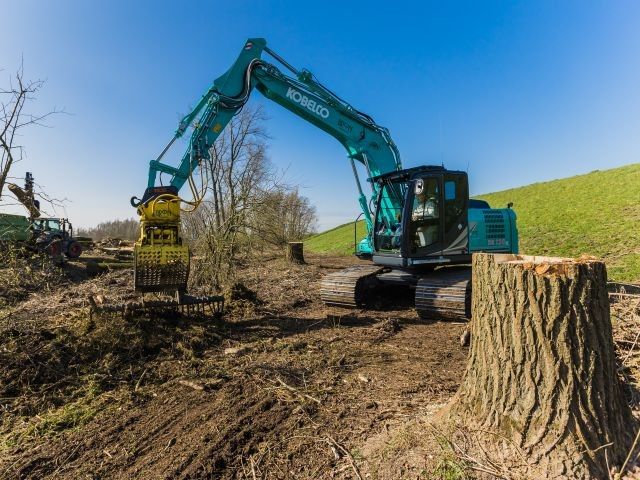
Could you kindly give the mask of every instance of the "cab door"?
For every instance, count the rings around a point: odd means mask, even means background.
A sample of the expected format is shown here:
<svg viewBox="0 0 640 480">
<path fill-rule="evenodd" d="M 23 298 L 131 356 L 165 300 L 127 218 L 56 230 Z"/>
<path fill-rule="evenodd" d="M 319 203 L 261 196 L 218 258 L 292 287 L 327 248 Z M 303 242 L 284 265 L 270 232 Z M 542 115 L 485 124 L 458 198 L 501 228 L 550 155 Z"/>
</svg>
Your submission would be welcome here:
<svg viewBox="0 0 640 480">
<path fill-rule="evenodd" d="M 443 198 L 442 194 L 443 178 L 441 174 L 426 175 L 413 181 L 412 197 L 409 202 L 409 208 L 407 212 L 408 222 L 408 233 L 405 245 L 410 257 L 440 256 L 442 250 L 444 237 L 443 206 Z"/>
<path fill-rule="evenodd" d="M 446 172 L 443 176 L 443 200 L 443 255 L 460 255 L 468 253 L 468 200 L 469 196 L 467 175 L 463 172 Z"/>
<path fill-rule="evenodd" d="M 464 172 L 444 172 L 442 173 L 426 175 L 413 181 L 412 197 L 409 203 L 410 207 L 407 213 L 409 227 L 408 231 L 406 249 L 409 253 L 408 257 L 444 256 L 468 254 L 468 186 L 467 177 Z"/>
</svg>

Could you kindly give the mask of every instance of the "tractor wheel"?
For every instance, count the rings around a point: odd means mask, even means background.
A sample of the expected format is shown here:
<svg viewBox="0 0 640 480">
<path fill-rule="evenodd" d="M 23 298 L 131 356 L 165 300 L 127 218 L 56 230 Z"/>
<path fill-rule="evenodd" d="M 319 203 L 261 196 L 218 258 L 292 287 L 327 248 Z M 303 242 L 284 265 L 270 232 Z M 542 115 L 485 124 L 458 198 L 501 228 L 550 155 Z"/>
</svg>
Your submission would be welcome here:
<svg viewBox="0 0 640 480">
<path fill-rule="evenodd" d="M 73 241 L 69 243 L 66 254 L 68 258 L 77 258 L 81 256 L 82 252 L 83 251 L 82 246 L 79 242 Z"/>
<path fill-rule="evenodd" d="M 53 257 L 57 257 L 61 255 L 62 253 L 62 242 L 59 240 L 54 240 L 45 247 L 45 251 L 49 256 Z"/>
</svg>

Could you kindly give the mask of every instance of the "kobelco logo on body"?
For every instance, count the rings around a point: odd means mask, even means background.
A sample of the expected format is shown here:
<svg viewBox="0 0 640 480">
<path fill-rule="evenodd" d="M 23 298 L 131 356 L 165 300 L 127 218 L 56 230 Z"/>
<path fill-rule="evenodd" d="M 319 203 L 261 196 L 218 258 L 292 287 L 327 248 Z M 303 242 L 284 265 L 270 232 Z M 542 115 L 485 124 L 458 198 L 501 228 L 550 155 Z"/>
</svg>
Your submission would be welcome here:
<svg viewBox="0 0 640 480">
<path fill-rule="evenodd" d="M 329 110 L 325 107 L 314 100 L 309 98 L 293 88 L 289 87 L 285 96 L 290 99 L 311 111 L 324 119 L 328 118 L 329 114 Z"/>
</svg>

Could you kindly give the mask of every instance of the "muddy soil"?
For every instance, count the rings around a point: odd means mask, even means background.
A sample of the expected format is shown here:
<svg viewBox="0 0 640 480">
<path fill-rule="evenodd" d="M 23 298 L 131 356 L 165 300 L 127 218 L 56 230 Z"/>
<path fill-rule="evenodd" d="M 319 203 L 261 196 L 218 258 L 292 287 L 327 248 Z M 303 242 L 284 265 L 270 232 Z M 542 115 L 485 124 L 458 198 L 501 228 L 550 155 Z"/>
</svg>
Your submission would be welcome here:
<svg viewBox="0 0 640 480">
<path fill-rule="evenodd" d="M 228 293 L 228 312 L 223 321 L 207 321 L 184 318 L 125 319 L 109 316 L 89 317 L 88 293 L 99 293 L 113 299 L 131 298 L 131 273 L 119 270 L 93 278 L 76 278 L 60 289 L 32 295 L 15 307 L 6 310 L 0 323 L 1 345 L 0 405 L 3 417 L 0 433 L 0 478 L 182 479 L 397 478 L 434 478 L 441 461 L 437 444 L 430 452 L 419 439 L 433 435 L 416 427 L 409 432 L 403 426 L 420 424 L 420 419 L 437 409 L 455 393 L 465 366 L 467 352 L 458 339 L 465 326 L 455 322 L 419 322 L 408 297 L 381 311 L 346 310 L 322 306 L 317 293 L 321 276 L 359 260 L 350 258 L 307 256 L 307 265 L 290 265 L 279 258 L 269 258 L 240 272 L 241 285 Z"/>
<path fill-rule="evenodd" d="M 122 318 L 118 316 L 90 315 L 88 294 L 99 294 L 114 302 L 133 299 L 131 271 L 119 269 L 98 275 L 81 262 L 69 265 L 64 280 L 49 281 L 49 276 L 0 308 L 0 479 L 396 479 L 473 478 L 428 421 L 455 394 L 465 368 L 467 351 L 458 340 L 466 325 L 453 322 L 422 323 L 411 307 L 411 297 L 398 294 L 379 311 L 347 310 L 322 306 L 318 293 L 321 276 L 359 261 L 353 258 L 308 255 L 306 265 L 290 265 L 277 256 L 265 256 L 262 261 L 239 271 L 238 282 L 226 291 L 227 313 L 222 321 L 187 318 Z M 640 365 L 638 339 L 640 307 L 634 299 L 612 305 L 612 314 L 620 375 L 638 418 Z"/>
</svg>

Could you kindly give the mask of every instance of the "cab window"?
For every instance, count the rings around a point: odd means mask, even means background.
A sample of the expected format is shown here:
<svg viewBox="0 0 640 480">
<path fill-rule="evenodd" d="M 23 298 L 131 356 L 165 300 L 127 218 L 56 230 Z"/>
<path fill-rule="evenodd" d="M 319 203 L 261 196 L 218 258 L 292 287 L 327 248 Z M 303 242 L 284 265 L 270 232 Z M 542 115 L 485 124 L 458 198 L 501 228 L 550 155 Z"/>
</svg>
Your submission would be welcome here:
<svg viewBox="0 0 640 480">
<path fill-rule="evenodd" d="M 422 188 L 419 193 L 415 193 L 412 208 L 410 233 L 411 233 L 410 245 L 413 254 L 420 254 L 429 247 L 439 242 L 440 238 L 440 215 L 439 202 L 440 194 L 438 180 L 437 178 L 425 178 L 422 183 Z"/>
<path fill-rule="evenodd" d="M 401 223 L 404 200 L 406 192 L 406 184 L 401 182 L 392 183 L 388 182 L 383 184 L 376 211 L 375 226 L 375 245 L 376 251 L 383 252 L 396 253 L 400 252 L 402 237 L 402 227 Z"/>
<path fill-rule="evenodd" d="M 445 236 L 451 235 L 457 235 L 458 229 L 458 225 L 466 221 L 465 207 L 467 191 L 467 186 L 466 177 L 450 174 L 446 174 L 444 184 L 445 186 L 444 211 Z"/>
</svg>

